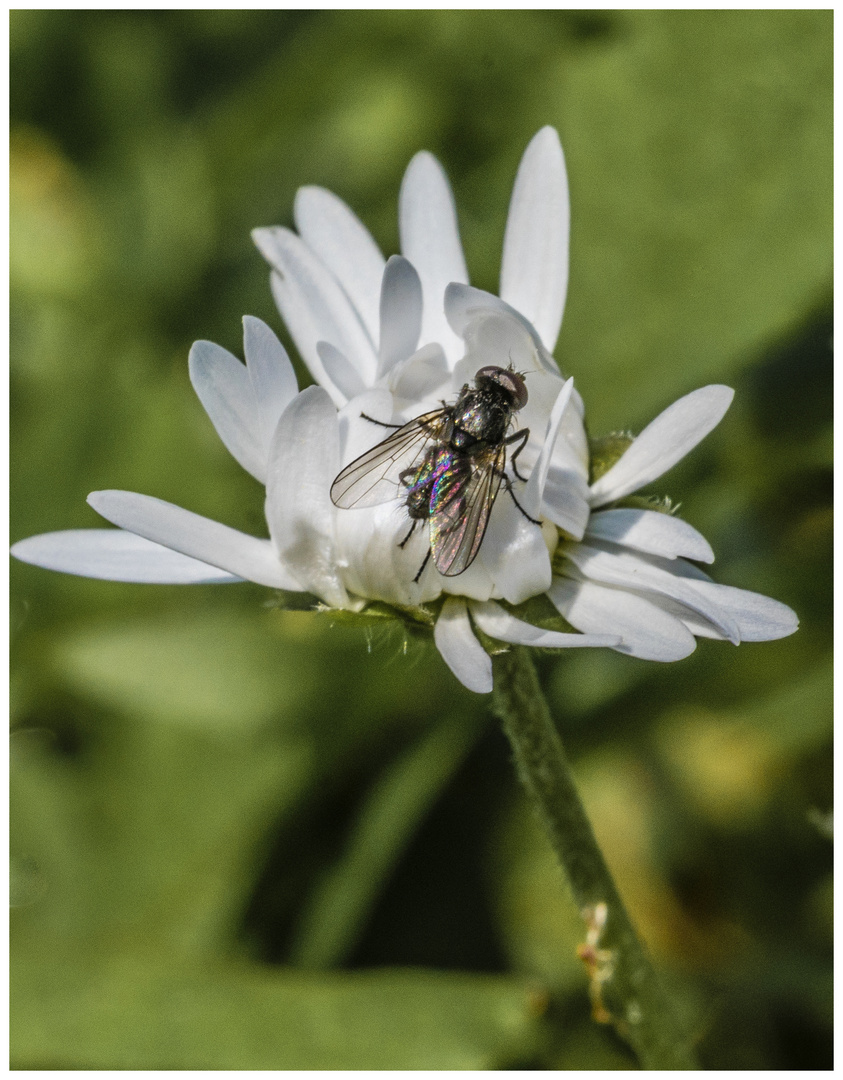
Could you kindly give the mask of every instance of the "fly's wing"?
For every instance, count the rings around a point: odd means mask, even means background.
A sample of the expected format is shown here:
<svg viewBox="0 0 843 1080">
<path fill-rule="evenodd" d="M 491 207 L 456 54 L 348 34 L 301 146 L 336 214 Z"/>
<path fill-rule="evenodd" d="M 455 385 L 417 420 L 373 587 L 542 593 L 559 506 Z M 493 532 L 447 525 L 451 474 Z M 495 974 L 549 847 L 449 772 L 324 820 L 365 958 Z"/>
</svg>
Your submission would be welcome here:
<svg viewBox="0 0 843 1080">
<path fill-rule="evenodd" d="M 439 497 L 438 491 L 431 506 L 430 533 L 432 554 L 437 570 L 445 576 L 456 576 L 466 570 L 475 559 L 487 528 L 490 512 L 501 484 L 506 457 L 506 448 L 502 445 L 482 459 L 472 461 L 469 474 L 460 476 L 457 469 L 452 481 Z"/>
<path fill-rule="evenodd" d="M 420 460 L 429 441 L 438 437 L 443 425 L 444 410 L 438 410 L 416 418 L 392 433 L 380 443 L 353 461 L 341 471 L 333 482 L 330 493 L 333 503 L 340 508 L 358 508 L 374 506 L 398 497 L 401 493 L 399 474 Z"/>
</svg>

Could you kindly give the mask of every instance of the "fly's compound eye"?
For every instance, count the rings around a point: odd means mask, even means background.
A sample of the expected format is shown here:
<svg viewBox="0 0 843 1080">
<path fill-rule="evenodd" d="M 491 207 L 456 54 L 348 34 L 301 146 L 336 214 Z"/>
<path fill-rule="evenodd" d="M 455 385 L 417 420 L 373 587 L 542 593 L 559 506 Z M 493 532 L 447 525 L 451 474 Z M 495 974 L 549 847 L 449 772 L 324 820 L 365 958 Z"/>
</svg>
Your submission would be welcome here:
<svg viewBox="0 0 843 1080">
<path fill-rule="evenodd" d="M 504 369 L 494 366 L 490 366 L 479 369 L 474 379 L 479 387 L 484 382 L 491 382 L 505 390 L 512 397 L 512 410 L 519 410 L 525 406 L 528 400 L 528 393 L 524 379 L 520 374 L 510 369 Z"/>
</svg>

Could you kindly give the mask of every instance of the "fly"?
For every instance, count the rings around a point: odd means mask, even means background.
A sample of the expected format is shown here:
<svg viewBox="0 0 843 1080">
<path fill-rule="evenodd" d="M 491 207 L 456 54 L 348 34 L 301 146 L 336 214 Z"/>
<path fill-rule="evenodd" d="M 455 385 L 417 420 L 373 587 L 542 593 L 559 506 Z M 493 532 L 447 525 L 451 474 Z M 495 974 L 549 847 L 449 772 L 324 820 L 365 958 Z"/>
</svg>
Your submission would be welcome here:
<svg viewBox="0 0 843 1080">
<path fill-rule="evenodd" d="M 397 430 L 343 469 L 331 485 L 331 500 L 342 509 L 374 506 L 396 498 L 396 480 L 412 524 L 399 546 L 403 548 L 420 524 L 429 522 L 430 548 L 414 580 L 418 581 L 431 556 L 438 571 L 449 578 L 463 573 L 477 556 L 502 482 L 523 516 L 539 525 L 520 505 L 505 471 L 508 447 L 517 445 L 510 458 L 514 474 L 523 481 L 515 463 L 530 434 L 526 428 L 507 434 L 515 413 L 526 405 L 528 397 L 524 376 L 510 369 L 487 365 L 476 372 L 474 388 L 465 383 L 455 403 L 420 416 L 402 426 L 371 421 Z"/>
</svg>

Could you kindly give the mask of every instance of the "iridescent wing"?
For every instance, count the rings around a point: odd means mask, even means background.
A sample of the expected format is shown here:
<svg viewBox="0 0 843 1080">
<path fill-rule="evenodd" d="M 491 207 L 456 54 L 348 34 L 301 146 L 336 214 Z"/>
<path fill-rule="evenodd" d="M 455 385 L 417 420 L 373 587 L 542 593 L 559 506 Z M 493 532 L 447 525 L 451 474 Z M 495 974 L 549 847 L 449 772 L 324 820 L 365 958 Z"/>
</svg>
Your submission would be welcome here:
<svg viewBox="0 0 843 1080">
<path fill-rule="evenodd" d="M 478 552 L 488 525 L 489 516 L 501 483 L 506 459 L 506 447 L 503 444 L 480 459 L 472 459 L 468 475 L 456 470 L 449 483 L 437 491 L 431 504 L 430 541 L 434 562 L 439 572 L 445 576 L 456 576 L 466 570 L 474 560 Z"/>
<path fill-rule="evenodd" d="M 398 497 L 403 493 L 398 479 L 401 472 L 419 463 L 429 442 L 438 438 L 444 425 L 445 410 L 440 409 L 417 417 L 392 433 L 384 440 L 346 466 L 338 475 L 332 484 L 330 493 L 333 503 L 340 508 L 359 508 L 377 505 Z"/>
</svg>

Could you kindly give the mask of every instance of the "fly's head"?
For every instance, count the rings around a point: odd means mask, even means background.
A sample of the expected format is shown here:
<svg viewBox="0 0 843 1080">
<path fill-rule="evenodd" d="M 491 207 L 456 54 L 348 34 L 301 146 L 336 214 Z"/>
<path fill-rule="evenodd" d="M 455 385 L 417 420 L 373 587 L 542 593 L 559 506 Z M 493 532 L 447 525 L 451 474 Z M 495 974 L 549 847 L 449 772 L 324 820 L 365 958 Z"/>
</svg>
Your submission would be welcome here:
<svg viewBox="0 0 843 1080">
<path fill-rule="evenodd" d="M 482 391 L 489 391 L 505 398 L 508 406 L 513 411 L 517 411 L 523 408 L 528 400 L 528 394 L 525 382 L 524 375 L 517 372 L 511 367 L 505 369 L 495 366 L 487 366 L 478 370 L 475 376 L 475 382 L 478 389 Z"/>
</svg>

